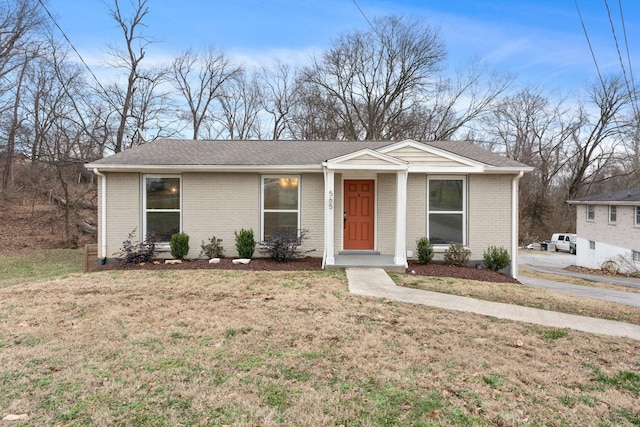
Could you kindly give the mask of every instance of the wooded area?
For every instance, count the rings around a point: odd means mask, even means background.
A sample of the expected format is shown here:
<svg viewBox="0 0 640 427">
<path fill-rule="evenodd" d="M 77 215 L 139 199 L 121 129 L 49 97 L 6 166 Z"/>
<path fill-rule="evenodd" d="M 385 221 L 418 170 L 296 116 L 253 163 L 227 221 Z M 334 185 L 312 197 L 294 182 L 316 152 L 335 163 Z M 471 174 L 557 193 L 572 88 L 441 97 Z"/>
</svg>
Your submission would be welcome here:
<svg viewBox="0 0 640 427">
<path fill-rule="evenodd" d="M 65 208 L 61 219 L 67 241 L 80 232 L 74 211 L 95 203 L 95 190 L 92 177 L 81 165 L 104 156 L 159 138 L 228 139 L 375 140 L 468 140 L 536 168 L 522 178 L 520 190 L 521 242 L 547 239 L 553 231 L 574 231 L 575 215 L 564 201 L 588 194 L 640 186 L 640 143 L 635 85 L 624 74 L 604 76 L 585 85 L 584 96 L 551 93 L 539 86 L 515 87 L 514 76 L 495 73 L 472 61 L 455 73 L 446 72 L 446 44 L 438 30 L 424 21 L 391 15 L 374 19 L 370 28 L 338 34 L 328 48 L 304 64 L 293 66 L 276 59 L 255 70 L 233 62 L 223 51 L 193 47 L 163 66 L 147 64 L 146 55 L 153 40 L 147 36 L 145 19 L 150 12 L 148 0 L 135 0 L 125 5 L 113 0 L 109 14 L 121 32 L 121 43 L 105 48 L 109 65 L 120 74 L 118 79 L 98 79 L 84 67 L 38 0 L 0 1 L 0 165 L 4 200 L 20 195 L 23 204 L 44 194 Z"/>
</svg>

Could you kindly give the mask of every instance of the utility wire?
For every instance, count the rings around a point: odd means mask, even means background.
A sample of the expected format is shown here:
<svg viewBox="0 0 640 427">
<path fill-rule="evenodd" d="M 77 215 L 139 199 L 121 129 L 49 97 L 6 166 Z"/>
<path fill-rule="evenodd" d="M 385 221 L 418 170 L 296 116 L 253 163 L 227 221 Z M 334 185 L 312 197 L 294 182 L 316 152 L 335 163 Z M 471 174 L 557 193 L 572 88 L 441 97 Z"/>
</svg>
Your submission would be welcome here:
<svg viewBox="0 0 640 427">
<path fill-rule="evenodd" d="M 604 0 L 605 5 L 607 10 L 608 17 L 611 27 L 613 37 L 615 44 L 618 57 L 622 70 L 623 76 L 627 90 L 629 96 L 632 103 L 632 107 L 635 113 L 636 111 L 634 99 L 624 63 L 620 49 L 616 33 L 615 28 L 611 15 L 609 6 L 607 0 Z M 627 53 L 628 51 L 628 45 L 627 47 Z M 625 38 L 626 40 L 626 33 Z"/>
<path fill-rule="evenodd" d="M 634 109 L 638 108 L 635 105 L 637 102 L 637 95 L 635 82 L 630 55 L 629 46 L 626 29 L 625 21 L 622 6 L 621 0 L 618 1 L 619 5 L 620 15 L 622 26 L 627 59 L 629 71 L 631 82 L 631 86 L 633 90 L 632 98 L 634 102 Z"/>
<path fill-rule="evenodd" d="M 70 46 L 76 54 L 82 63 L 86 68 L 94 79 L 103 92 L 108 96 L 108 93 L 84 59 L 80 53 L 76 48 L 64 31 L 57 22 L 53 16 L 45 5 L 42 0 L 38 0 L 39 3 L 46 12 L 51 20 L 60 32 Z"/>
<path fill-rule="evenodd" d="M 366 15 L 359 5 L 357 1 L 358 0 L 352 0 L 354 4 L 372 29 L 376 30 L 375 29 L 371 22 Z"/>
<path fill-rule="evenodd" d="M 600 71 L 594 51 L 583 19 L 577 0 L 574 0 L 575 5 L 580 19 L 581 23 L 591 54 L 599 79 L 602 85 L 603 89 L 605 89 L 605 85 L 604 80 Z"/>
</svg>

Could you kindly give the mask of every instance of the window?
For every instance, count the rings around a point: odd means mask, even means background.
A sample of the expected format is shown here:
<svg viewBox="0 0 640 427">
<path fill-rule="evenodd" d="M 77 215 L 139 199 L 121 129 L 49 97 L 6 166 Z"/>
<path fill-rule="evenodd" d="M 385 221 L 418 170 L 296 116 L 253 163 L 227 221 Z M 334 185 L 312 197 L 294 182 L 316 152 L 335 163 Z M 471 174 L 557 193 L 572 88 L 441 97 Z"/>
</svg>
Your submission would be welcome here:
<svg viewBox="0 0 640 427">
<path fill-rule="evenodd" d="M 636 251 L 632 251 L 632 254 L 633 262 L 638 263 L 640 263 L 640 252 Z"/>
<path fill-rule="evenodd" d="M 610 205 L 609 208 L 609 222 L 614 223 L 617 221 L 617 206 L 615 205 Z"/>
<path fill-rule="evenodd" d="M 635 220 L 634 224 L 636 225 L 640 225 L 640 206 L 635 206 Z"/>
<path fill-rule="evenodd" d="M 589 240 L 589 249 L 591 250 L 595 250 L 596 242 L 591 240 Z"/>
<path fill-rule="evenodd" d="M 297 233 L 300 228 L 300 176 L 262 176 L 262 241 L 277 232 L 290 232 Z"/>
<path fill-rule="evenodd" d="M 181 231 L 181 180 L 179 176 L 163 176 L 145 175 L 143 188 L 144 236 L 153 235 L 158 242 L 169 242 L 172 235 Z"/>
<path fill-rule="evenodd" d="M 587 205 L 586 212 L 587 217 L 585 218 L 589 221 L 593 221 L 595 218 L 595 206 L 593 205 Z"/>
<path fill-rule="evenodd" d="M 427 229 L 428 237 L 432 244 L 441 245 L 448 245 L 452 243 L 457 243 L 466 244 L 466 197 L 465 180 L 460 178 L 448 178 L 444 179 L 436 178 L 428 178 L 428 182 L 427 189 L 428 193 L 427 202 Z"/>
</svg>

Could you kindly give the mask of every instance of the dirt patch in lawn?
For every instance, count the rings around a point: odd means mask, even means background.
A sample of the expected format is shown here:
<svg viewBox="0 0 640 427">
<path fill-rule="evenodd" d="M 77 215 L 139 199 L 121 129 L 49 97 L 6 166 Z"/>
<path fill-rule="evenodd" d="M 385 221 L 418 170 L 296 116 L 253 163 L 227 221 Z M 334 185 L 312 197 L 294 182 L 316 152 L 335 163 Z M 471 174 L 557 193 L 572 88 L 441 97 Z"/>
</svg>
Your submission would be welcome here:
<svg viewBox="0 0 640 427">
<path fill-rule="evenodd" d="M 482 316 L 350 295 L 343 271 L 273 272 L 246 272 L 227 270 L 104 271 L 0 289 L 0 404 L 3 414 L 27 414 L 32 425 L 231 425 L 238 426 L 311 425 L 318 426 L 351 425 L 373 426 L 402 425 L 637 425 L 640 420 L 640 342 L 500 320 Z"/>
<path fill-rule="evenodd" d="M 286 263 L 280 263 L 268 258 L 253 258 L 249 264 L 233 264 L 231 258 L 222 258 L 218 264 L 211 264 L 206 260 L 186 260 L 179 264 L 166 264 L 161 261 L 139 264 L 131 264 L 125 265 L 118 263 L 111 263 L 97 267 L 96 271 L 111 270 L 194 270 L 203 269 L 245 271 L 313 271 L 322 269 L 322 259 L 314 257 L 305 257 Z M 420 276 L 449 277 L 498 283 L 520 283 L 510 276 L 488 269 L 482 269 L 471 267 L 459 267 L 439 262 L 433 262 L 426 264 L 420 264 L 414 261 L 410 261 L 406 273 Z"/>
</svg>

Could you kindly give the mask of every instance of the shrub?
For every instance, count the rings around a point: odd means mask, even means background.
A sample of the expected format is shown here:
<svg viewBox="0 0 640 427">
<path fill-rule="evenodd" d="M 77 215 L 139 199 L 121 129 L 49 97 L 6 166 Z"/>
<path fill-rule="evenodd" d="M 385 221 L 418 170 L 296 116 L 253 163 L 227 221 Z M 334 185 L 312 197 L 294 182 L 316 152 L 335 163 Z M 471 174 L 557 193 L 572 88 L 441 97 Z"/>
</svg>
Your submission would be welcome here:
<svg viewBox="0 0 640 427">
<path fill-rule="evenodd" d="M 417 239 L 416 243 L 418 256 L 418 259 L 421 264 L 426 264 L 430 262 L 433 258 L 434 254 L 433 247 L 431 243 L 427 237 L 422 237 Z"/>
<path fill-rule="evenodd" d="M 471 251 L 459 243 L 452 243 L 449 248 L 445 252 L 444 257 L 444 261 L 448 264 L 458 266 L 462 266 L 467 265 L 471 254 Z"/>
<path fill-rule="evenodd" d="M 261 242 L 261 245 L 267 253 L 268 252 L 270 257 L 278 262 L 290 262 L 308 251 L 304 252 L 300 250 L 301 241 L 306 239 L 306 234 L 308 230 L 300 230 L 298 237 L 298 233 L 294 231 L 283 231 L 275 233 L 268 237 L 265 241 Z"/>
<path fill-rule="evenodd" d="M 255 246 L 254 234 L 252 229 L 241 229 L 239 232 L 235 231 L 236 248 L 240 258 L 251 258 L 254 252 Z"/>
<path fill-rule="evenodd" d="M 510 257 L 507 250 L 503 247 L 489 246 L 483 254 L 483 258 L 485 266 L 490 269 L 497 271 L 501 270 L 509 265 L 511 261 Z"/>
<path fill-rule="evenodd" d="M 209 258 L 215 258 L 223 256 L 224 249 L 221 244 L 223 240 L 219 239 L 214 236 L 212 236 L 206 244 L 202 240 L 200 256 L 204 255 Z"/>
<path fill-rule="evenodd" d="M 148 234 L 143 242 L 134 242 L 136 231 L 136 227 L 128 236 L 127 240 L 124 241 L 121 249 L 113 255 L 120 259 L 120 264 L 139 264 L 144 262 L 148 262 L 154 259 L 155 255 L 155 246 L 156 240 L 153 235 Z"/>
<path fill-rule="evenodd" d="M 171 236 L 170 243 L 171 254 L 174 258 L 179 259 L 185 259 L 189 251 L 189 236 L 185 233 L 176 233 Z"/>
</svg>

